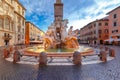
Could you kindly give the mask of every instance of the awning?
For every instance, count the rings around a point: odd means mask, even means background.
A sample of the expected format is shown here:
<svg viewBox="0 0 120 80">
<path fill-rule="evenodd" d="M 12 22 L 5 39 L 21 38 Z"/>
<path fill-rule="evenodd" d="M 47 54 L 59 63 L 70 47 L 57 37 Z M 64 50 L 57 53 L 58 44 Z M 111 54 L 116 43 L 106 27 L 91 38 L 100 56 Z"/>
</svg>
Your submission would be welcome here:
<svg viewBox="0 0 120 80">
<path fill-rule="evenodd" d="M 114 41 L 120 41 L 120 39 L 114 39 Z"/>
<path fill-rule="evenodd" d="M 115 38 L 112 38 L 104 40 L 105 41 L 111 42 L 116 41 L 120 41 L 120 39 L 115 39 L 117 38 L 113 39 Z"/>
<path fill-rule="evenodd" d="M 112 38 L 104 40 L 105 41 L 111 42 L 115 40 Z"/>
<path fill-rule="evenodd" d="M 30 43 L 43 43 L 43 41 L 30 41 Z"/>
</svg>

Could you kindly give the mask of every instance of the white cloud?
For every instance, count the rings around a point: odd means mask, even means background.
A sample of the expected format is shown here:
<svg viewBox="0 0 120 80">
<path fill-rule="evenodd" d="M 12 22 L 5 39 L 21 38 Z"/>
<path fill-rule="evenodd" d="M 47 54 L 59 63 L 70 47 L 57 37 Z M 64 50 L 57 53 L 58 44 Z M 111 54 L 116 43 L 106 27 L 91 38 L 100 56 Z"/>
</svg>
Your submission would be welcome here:
<svg viewBox="0 0 120 80">
<path fill-rule="evenodd" d="M 70 26 L 73 25 L 74 27 L 74 29 L 79 29 L 91 22 L 97 19 L 99 19 L 103 18 L 107 16 L 106 13 L 110 11 L 118 6 L 119 3 L 120 5 L 120 1 L 118 0 L 110 0 L 112 1 L 106 0 L 95 0 L 96 2 L 97 3 L 92 6 L 86 8 L 82 8 L 82 10 L 79 10 L 74 12 L 68 15 L 70 16 L 68 17 L 69 19 L 70 20 L 68 25 Z M 85 14 L 85 16 L 82 16 L 81 18 L 81 14 Z M 82 18 L 83 17 L 85 18 Z"/>
</svg>

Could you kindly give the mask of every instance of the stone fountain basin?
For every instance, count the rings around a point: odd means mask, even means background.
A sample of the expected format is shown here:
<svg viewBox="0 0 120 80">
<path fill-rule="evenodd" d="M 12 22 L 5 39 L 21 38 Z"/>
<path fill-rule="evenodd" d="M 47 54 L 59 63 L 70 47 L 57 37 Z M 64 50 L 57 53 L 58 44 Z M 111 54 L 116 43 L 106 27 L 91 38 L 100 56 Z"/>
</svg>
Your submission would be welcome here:
<svg viewBox="0 0 120 80">
<path fill-rule="evenodd" d="M 29 47 L 24 50 L 25 54 L 26 52 L 28 56 L 30 54 L 31 55 L 35 55 L 40 56 L 38 55 L 42 52 L 46 52 L 48 56 L 49 55 L 73 55 L 74 52 L 77 51 L 81 53 L 81 55 L 85 56 L 89 55 L 93 55 L 94 53 L 94 49 L 90 47 L 80 46 L 79 49 L 70 48 L 68 49 L 49 49 L 45 50 L 44 48 L 37 46 L 33 47 Z"/>
</svg>

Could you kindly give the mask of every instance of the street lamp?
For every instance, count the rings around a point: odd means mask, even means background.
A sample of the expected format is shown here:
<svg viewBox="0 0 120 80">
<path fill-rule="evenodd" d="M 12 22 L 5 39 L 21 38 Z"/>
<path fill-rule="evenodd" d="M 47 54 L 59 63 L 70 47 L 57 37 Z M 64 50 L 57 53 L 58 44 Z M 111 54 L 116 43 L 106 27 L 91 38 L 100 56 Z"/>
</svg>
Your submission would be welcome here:
<svg viewBox="0 0 120 80">
<path fill-rule="evenodd" d="M 10 34 L 4 33 L 3 40 L 4 38 L 5 45 L 8 45 L 10 39 L 12 39 L 12 36 Z"/>
</svg>

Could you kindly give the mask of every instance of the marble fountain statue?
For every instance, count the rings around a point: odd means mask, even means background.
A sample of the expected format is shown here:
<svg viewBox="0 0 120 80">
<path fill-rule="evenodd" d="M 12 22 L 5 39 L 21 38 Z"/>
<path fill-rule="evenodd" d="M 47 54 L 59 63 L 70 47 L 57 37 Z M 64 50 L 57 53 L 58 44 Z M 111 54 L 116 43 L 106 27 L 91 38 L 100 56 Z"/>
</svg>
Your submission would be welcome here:
<svg viewBox="0 0 120 80">
<path fill-rule="evenodd" d="M 67 31 L 68 25 L 67 27 L 68 21 L 67 19 L 63 20 L 62 22 L 56 23 L 55 22 L 50 25 L 52 26 L 49 26 L 44 38 L 44 47 L 45 49 L 56 48 L 79 48 L 79 43 L 78 43 L 76 35 L 77 35 L 77 34 L 73 32 L 72 28 L 74 27 L 72 25 L 69 30 L 68 29 L 68 33 Z"/>
</svg>

